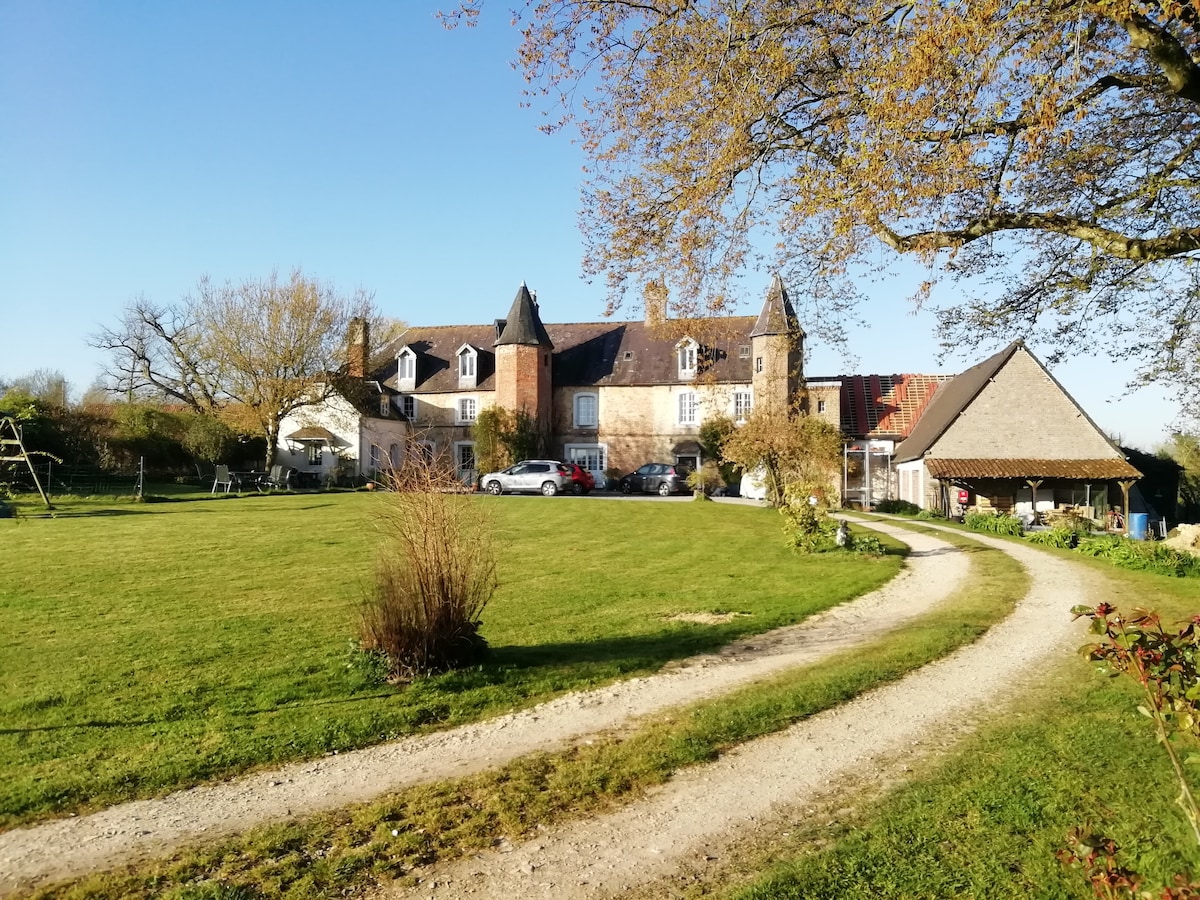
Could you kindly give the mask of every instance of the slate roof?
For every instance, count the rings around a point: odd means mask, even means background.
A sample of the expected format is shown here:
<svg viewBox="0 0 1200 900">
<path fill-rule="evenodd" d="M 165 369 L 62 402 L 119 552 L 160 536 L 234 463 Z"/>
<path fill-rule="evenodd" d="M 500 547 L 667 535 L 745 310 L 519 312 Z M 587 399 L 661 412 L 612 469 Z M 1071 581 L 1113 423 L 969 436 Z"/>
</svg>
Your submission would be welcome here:
<svg viewBox="0 0 1200 900">
<path fill-rule="evenodd" d="M 385 383 L 378 375 L 373 373 L 370 377 L 361 380 L 341 373 L 330 378 L 330 386 L 364 417 L 381 418 L 379 411 L 379 395 L 394 397 L 399 393 L 394 387 Z M 397 365 L 393 357 L 390 364 L 393 371 Z"/>
<path fill-rule="evenodd" d="M 1127 478 L 1141 478 L 1141 473 L 1124 459 L 1117 458 L 1095 459 L 955 459 L 929 458 L 924 462 L 931 477 L 949 479 L 1008 478 L 1061 478 L 1099 480 L 1115 480 Z"/>
<path fill-rule="evenodd" d="M 784 335 L 796 333 L 803 337 L 804 333 L 800 326 L 795 312 L 780 275 L 776 272 L 762 309 L 749 334 L 750 337 L 769 335 Z"/>
<path fill-rule="evenodd" d="M 943 375 L 893 374 L 843 376 L 832 380 L 841 382 L 840 407 L 842 432 L 850 437 L 903 440 L 909 436 L 927 408 L 936 390 L 953 376 Z"/>
<path fill-rule="evenodd" d="M 495 353 L 492 349 L 497 338 L 497 325 L 469 325 L 433 326 L 408 329 L 387 348 L 388 362 L 377 370 L 372 376 L 395 389 L 397 369 L 396 353 L 407 345 L 416 356 L 416 392 L 452 392 L 460 390 L 456 354 L 465 345 L 472 346 L 477 352 L 476 383 L 479 390 L 494 390 Z"/>
<path fill-rule="evenodd" d="M 552 324 L 543 326 L 554 349 L 552 357 L 552 383 L 557 387 L 583 387 L 679 384 L 675 345 L 685 335 L 695 338 L 708 352 L 710 367 L 698 380 L 709 377 L 718 382 L 751 383 L 753 375 L 749 333 L 756 320 L 747 316 L 670 322 L 669 330 L 652 329 L 642 321 Z M 417 354 L 415 393 L 459 392 L 455 353 L 464 343 L 478 350 L 477 390 L 495 390 L 495 353 L 490 349 L 497 341 L 497 330 L 511 325 L 490 325 L 435 326 L 410 328 L 389 347 L 389 362 L 373 375 L 390 387 L 396 387 L 396 351 L 407 345 Z M 741 348 L 746 347 L 746 357 L 741 356 Z"/>
<path fill-rule="evenodd" d="M 552 349 L 553 345 L 541 321 L 537 305 L 524 281 L 518 290 L 506 319 L 497 321 L 499 335 L 494 343 L 495 346 L 516 344 L 548 347 Z"/>
</svg>

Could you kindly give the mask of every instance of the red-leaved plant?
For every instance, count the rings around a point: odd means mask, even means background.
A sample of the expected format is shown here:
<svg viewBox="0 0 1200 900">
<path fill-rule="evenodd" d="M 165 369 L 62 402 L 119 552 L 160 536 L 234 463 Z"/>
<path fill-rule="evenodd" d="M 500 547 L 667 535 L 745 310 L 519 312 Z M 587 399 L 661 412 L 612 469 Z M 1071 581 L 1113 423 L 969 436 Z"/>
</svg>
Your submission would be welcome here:
<svg viewBox="0 0 1200 900">
<path fill-rule="evenodd" d="M 1094 607 L 1080 606 L 1072 610 L 1076 617 L 1090 618 L 1090 630 L 1101 639 L 1082 648 L 1085 657 L 1100 663 L 1102 670 L 1111 676 L 1126 675 L 1142 688 L 1143 702 L 1136 709 L 1154 722 L 1156 737 L 1170 759 L 1180 790 L 1176 800 L 1200 845 L 1200 808 L 1186 776 L 1185 765 L 1200 762 L 1200 754 L 1181 755 L 1178 743 L 1200 744 L 1200 628 L 1200 616 L 1193 616 L 1176 631 L 1164 629 L 1158 613 L 1136 608 L 1129 619 L 1108 603 Z M 1081 827 L 1068 833 L 1069 846 L 1057 854 L 1064 864 L 1082 867 L 1099 898 L 1135 897 L 1168 900 L 1200 900 L 1200 883 L 1184 875 L 1174 875 L 1173 884 L 1155 891 L 1141 890 L 1142 876 L 1117 864 L 1115 858 L 1119 848 L 1115 842 Z"/>
</svg>

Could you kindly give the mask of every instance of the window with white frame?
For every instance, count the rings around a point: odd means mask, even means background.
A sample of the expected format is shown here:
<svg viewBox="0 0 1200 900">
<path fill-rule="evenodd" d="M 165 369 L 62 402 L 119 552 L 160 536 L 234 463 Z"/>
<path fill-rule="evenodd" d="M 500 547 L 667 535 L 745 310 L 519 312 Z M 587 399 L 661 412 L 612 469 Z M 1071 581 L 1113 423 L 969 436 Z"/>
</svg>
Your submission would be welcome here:
<svg viewBox="0 0 1200 900">
<path fill-rule="evenodd" d="M 380 470 L 380 464 L 381 454 L 380 447 L 373 443 L 370 447 L 370 469 L 372 477 L 377 477 Z"/>
<path fill-rule="evenodd" d="M 817 412 L 820 414 L 826 411 L 826 400 L 817 400 Z"/>
<path fill-rule="evenodd" d="M 389 396 L 386 394 L 381 394 L 379 400 L 379 414 L 383 417 L 389 417 L 391 405 Z"/>
<path fill-rule="evenodd" d="M 598 428 L 598 395 L 594 393 L 577 393 L 574 397 L 574 428 Z"/>
<path fill-rule="evenodd" d="M 677 345 L 678 373 L 680 379 L 689 379 L 695 377 L 697 366 L 698 344 L 691 338 L 686 338 Z"/>
<path fill-rule="evenodd" d="M 749 416 L 752 406 L 752 394 L 748 391 L 738 391 L 733 394 L 734 417 L 736 421 L 745 421 Z"/>
<path fill-rule="evenodd" d="M 458 363 L 458 383 L 460 389 L 471 389 L 476 387 L 477 381 L 477 352 L 475 348 L 469 345 L 463 345 L 457 353 Z"/>
<path fill-rule="evenodd" d="M 415 381 L 415 354 L 410 350 L 406 348 L 400 352 L 397 358 L 397 378 L 402 381 Z"/>
<path fill-rule="evenodd" d="M 678 395 L 678 424 L 683 425 L 695 425 L 697 416 L 697 405 L 696 394 L 693 392 L 685 392 Z"/>
<path fill-rule="evenodd" d="M 410 421 L 416 421 L 416 398 L 410 395 L 405 395 L 400 398 L 400 406 L 402 414 Z"/>
<path fill-rule="evenodd" d="M 468 378 L 472 379 L 476 377 L 476 357 L 473 351 L 469 350 L 463 350 L 459 355 L 459 376 L 464 379 Z"/>
<path fill-rule="evenodd" d="M 313 466 L 319 466 L 322 464 L 323 452 L 323 445 L 319 442 L 314 441 L 305 443 L 307 452 L 306 456 L 308 465 Z"/>
<path fill-rule="evenodd" d="M 739 359 L 749 359 L 751 354 L 751 347 L 748 345 L 739 345 Z"/>
<path fill-rule="evenodd" d="M 477 416 L 477 400 L 473 397 L 464 397 L 458 399 L 456 408 L 457 410 L 457 421 L 459 424 L 475 422 Z"/>
<path fill-rule="evenodd" d="M 759 356 L 755 358 L 755 372 L 760 374 L 763 370 L 763 356 Z"/>
</svg>

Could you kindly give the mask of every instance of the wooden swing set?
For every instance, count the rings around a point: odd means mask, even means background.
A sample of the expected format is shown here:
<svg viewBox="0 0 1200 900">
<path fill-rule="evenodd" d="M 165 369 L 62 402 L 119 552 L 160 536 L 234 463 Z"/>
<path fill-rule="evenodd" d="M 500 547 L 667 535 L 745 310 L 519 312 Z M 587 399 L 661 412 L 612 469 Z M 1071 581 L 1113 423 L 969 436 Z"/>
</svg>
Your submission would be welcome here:
<svg viewBox="0 0 1200 900">
<path fill-rule="evenodd" d="M 28 468 L 34 483 L 47 509 L 53 509 L 46 492 L 42 485 L 32 462 L 31 453 L 24 446 L 21 429 L 12 417 L 1 417 L 0 422 L 0 463 L 5 462 L 25 463 Z"/>
</svg>

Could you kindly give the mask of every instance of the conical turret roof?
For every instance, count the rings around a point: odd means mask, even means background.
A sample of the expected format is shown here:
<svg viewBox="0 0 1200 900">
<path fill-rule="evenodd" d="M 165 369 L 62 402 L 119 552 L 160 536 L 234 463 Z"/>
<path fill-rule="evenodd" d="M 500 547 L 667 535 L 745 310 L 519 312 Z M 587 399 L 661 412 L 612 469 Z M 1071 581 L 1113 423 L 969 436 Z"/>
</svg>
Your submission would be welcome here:
<svg viewBox="0 0 1200 900">
<path fill-rule="evenodd" d="M 537 304 L 524 282 L 522 282 L 506 319 L 504 326 L 495 346 L 514 344 L 541 346 L 552 349 L 553 345 L 539 316 Z"/>
<path fill-rule="evenodd" d="M 773 335 L 803 334 L 780 275 L 776 273 L 761 311 L 750 333 L 751 338 L 760 336 Z"/>
</svg>

